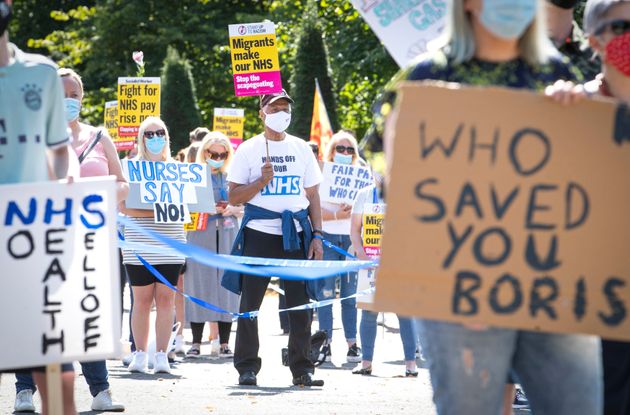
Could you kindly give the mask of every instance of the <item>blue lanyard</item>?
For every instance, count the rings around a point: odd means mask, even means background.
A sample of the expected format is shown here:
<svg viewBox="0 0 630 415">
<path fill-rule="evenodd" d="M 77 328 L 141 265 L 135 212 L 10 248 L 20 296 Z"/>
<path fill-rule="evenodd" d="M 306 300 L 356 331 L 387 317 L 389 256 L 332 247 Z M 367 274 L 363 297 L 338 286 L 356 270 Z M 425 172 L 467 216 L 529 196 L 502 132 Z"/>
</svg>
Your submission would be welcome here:
<svg viewBox="0 0 630 415">
<path fill-rule="evenodd" d="M 218 185 L 216 181 L 214 175 L 212 175 L 213 186 L 219 189 L 219 192 L 223 201 L 227 201 L 228 199 L 227 191 L 225 190 L 224 183 L 223 174 L 220 172 L 217 174 L 219 178 L 219 182 Z"/>
</svg>

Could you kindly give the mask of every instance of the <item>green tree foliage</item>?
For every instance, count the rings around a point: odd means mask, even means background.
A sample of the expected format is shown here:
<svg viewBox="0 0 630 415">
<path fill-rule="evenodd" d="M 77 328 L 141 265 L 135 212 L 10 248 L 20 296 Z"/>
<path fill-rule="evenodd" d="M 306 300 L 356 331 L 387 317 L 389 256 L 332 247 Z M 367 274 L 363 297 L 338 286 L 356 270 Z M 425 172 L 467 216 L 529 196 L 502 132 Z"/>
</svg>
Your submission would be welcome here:
<svg viewBox="0 0 630 415">
<path fill-rule="evenodd" d="M 236 98 L 233 90 L 227 28 L 228 24 L 258 22 L 267 19 L 276 23 L 283 83 L 287 89 L 298 49 L 296 44 L 309 0 L 149 0 L 139 1 L 117 0 L 19 0 L 14 2 L 15 19 L 11 23 L 11 38 L 20 48 L 50 56 L 62 66 L 74 68 L 83 77 L 86 93 L 82 115 L 86 122 L 102 124 L 104 102 L 116 99 L 117 77 L 135 75 L 136 67 L 131 57 L 133 51 L 142 50 L 145 56 L 146 76 L 158 76 L 169 45 L 173 47 L 189 60 L 196 90 L 202 125 L 211 128 L 213 107 L 238 107 L 246 110 L 245 137 L 249 137 L 261 131 L 257 97 Z M 354 130 L 359 138 L 371 123 L 370 107 L 377 94 L 397 68 L 378 40 L 348 0 L 318 0 L 317 14 L 323 41 L 328 49 L 332 90 L 337 98 L 335 104 L 326 102 L 330 116 L 336 106 L 339 126 Z M 303 85 L 310 89 L 305 92 L 292 91 L 292 95 L 306 97 L 308 105 L 312 105 L 314 82 Z M 309 120 L 306 124 L 310 127 L 311 110 L 307 110 Z"/>
<path fill-rule="evenodd" d="M 301 138 L 308 139 L 309 135 L 313 110 L 313 100 L 315 89 L 315 78 L 318 81 L 332 127 L 335 131 L 339 129 L 336 112 L 336 105 L 328 61 L 328 55 L 321 30 L 319 26 L 316 6 L 312 1 L 305 11 L 305 16 L 302 20 L 296 42 L 296 50 L 290 81 L 290 93 L 295 102 L 293 109 L 291 132 Z"/>
<path fill-rule="evenodd" d="M 189 145 L 189 132 L 202 124 L 196 99 L 194 83 L 189 62 L 181 57 L 175 48 L 169 47 L 163 64 L 161 80 L 162 87 L 161 92 L 161 116 L 168 127 L 171 140 L 171 148 L 174 153 Z"/>
</svg>

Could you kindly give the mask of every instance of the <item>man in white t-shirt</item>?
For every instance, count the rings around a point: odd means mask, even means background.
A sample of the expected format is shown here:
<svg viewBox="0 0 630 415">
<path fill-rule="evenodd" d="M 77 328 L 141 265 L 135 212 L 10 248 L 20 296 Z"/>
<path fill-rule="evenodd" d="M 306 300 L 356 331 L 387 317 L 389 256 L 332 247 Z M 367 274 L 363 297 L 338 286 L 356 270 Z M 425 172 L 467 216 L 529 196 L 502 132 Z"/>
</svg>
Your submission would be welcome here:
<svg viewBox="0 0 630 415">
<path fill-rule="evenodd" d="M 293 101 L 283 89 L 282 93 L 263 95 L 260 101 L 260 116 L 265 126 L 264 132 L 244 142 L 236 152 L 228 173 L 229 191 L 229 201 L 231 205 L 245 204 L 245 215 L 232 253 L 246 256 L 291 259 L 322 259 L 323 251 L 321 240 L 311 237 L 317 234 L 321 235 L 321 213 L 318 188 L 322 178 L 317 162 L 309 146 L 304 140 L 285 133 L 291 121 L 291 105 Z M 311 310 L 289 311 L 290 330 L 289 343 L 289 364 L 293 377 L 293 385 L 323 386 L 323 381 L 313 379 L 314 366 L 309 357 L 312 314 Z M 261 360 L 258 356 L 259 344 L 257 319 L 241 319 L 238 323 L 234 356 L 234 364 L 239 373 L 239 385 L 257 385 L 256 375 L 261 367 Z M 270 278 L 225 273 L 223 285 L 230 290 L 241 293 L 240 312 L 259 310 Z M 284 282 L 287 308 L 309 303 L 305 281 L 288 281 Z"/>
</svg>

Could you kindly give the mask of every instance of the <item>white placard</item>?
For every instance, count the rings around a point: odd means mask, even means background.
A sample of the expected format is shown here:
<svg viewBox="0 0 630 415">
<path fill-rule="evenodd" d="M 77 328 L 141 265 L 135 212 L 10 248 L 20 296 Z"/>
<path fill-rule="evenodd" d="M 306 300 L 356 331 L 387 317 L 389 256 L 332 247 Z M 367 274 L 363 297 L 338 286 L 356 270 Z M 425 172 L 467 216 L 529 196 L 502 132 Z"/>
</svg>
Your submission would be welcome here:
<svg viewBox="0 0 630 415">
<path fill-rule="evenodd" d="M 357 280 L 357 292 L 359 292 L 370 289 L 375 287 L 376 275 L 376 269 L 363 269 L 358 271 Z M 357 302 L 362 303 L 373 303 L 374 294 L 373 292 L 365 295 L 357 296 Z"/>
<path fill-rule="evenodd" d="M 394 59 L 401 68 L 406 66 L 418 55 L 427 51 L 427 43 L 439 36 L 445 24 L 444 17 L 446 13 L 447 5 L 445 0 L 414 0 L 402 2 L 398 2 L 387 0 L 352 0 L 352 3 L 372 29 Z"/>
<path fill-rule="evenodd" d="M 186 211 L 193 212 L 215 213 L 216 209 L 210 175 L 210 170 L 206 164 L 190 163 L 182 163 L 173 161 L 165 162 L 156 162 L 134 159 L 122 161 L 123 172 L 130 185 L 130 190 L 126 202 L 126 208 L 132 208 L 150 210 L 156 210 L 155 204 L 186 204 Z"/>
<path fill-rule="evenodd" d="M 320 200 L 333 203 L 353 203 L 358 192 L 363 188 L 374 184 L 371 172 L 369 168 L 355 165 L 348 165 L 329 162 L 323 163 L 323 180 L 320 186 Z"/>
<path fill-rule="evenodd" d="M 2 225 L 0 236 L 0 262 L 4 279 L 0 293 L 0 343 L 3 352 L 0 356 L 0 370 L 76 361 L 97 360 L 120 356 L 120 288 L 116 226 L 116 187 L 114 177 L 75 179 L 72 185 L 49 182 L 0 186 L 0 218 Z"/>
</svg>

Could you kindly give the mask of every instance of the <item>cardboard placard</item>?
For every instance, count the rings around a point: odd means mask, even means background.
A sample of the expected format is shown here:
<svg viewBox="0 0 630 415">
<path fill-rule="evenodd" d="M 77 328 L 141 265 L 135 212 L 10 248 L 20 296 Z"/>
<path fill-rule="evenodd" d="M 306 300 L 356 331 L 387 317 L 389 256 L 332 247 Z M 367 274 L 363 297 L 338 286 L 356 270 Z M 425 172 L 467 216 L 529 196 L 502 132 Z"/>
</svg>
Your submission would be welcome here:
<svg viewBox="0 0 630 415">
<path fill-rule="evenodd" d="M 319 191 L 321 200 L 325 202 L 338 203 L 345 203 L 352 204 L 361 189 L 368 186 L 373 185 L 373 178 L 369 168 L 356 165 L 348 165 L 330 162 L 324 162 L 322 170 L 323 178 Z"/>
<path fill-rule="evenodd" d="M 478 322 L 502 327 L 559 332 L 594 333 L 610 339 L 630 339 L 628 308 L 630 304 L 630 232 L 630 195 L 628 188 L 630 177 L 630 112 L 609 101 L 587 101 L 566 108 L 537 93 L 502 89 L 427 85 L 407 83 L 402 86 L 399 105 L 394 115 L 393 160 L 388 183 L 386 223 L 374 306 L 401 314 L 455 322 Z"/>
<path fill-rule="evenodd" d="M 282 92 L 282 84 L 274 22 L 262 22 L 262 23 L 240 24 L 229 25 L 229 38 L 235 96 L 252 96 Z"/>
<path fill-rule="evenodd" d="M 120 331 L 121 322 L 118 254 L 116 230 L 116 185 L 113 177 L 103 178 L 77 179 L 70 185 L 53 182 L 27 183 L 0 186 L 0 219 L 3 225 L 0 234 L 0 260 L 4 275 L 11 279 L 0 291 L 0 312 L 5 317 L 0 320 L 0 346 L 4 348 L 0 361 L 0 370 L 21 367 L 43 366 L 52 363 L 98 360 L 117 357 L 121 354 Z"/>
<path fill-rule="evenodd" d="M 139 126 L 146 117 L 153 116 L 160 117 L 160 77 L 118 77 L 118 135 L 121 137 L 137 137 Z"/>
<path fill-rule="evenodd" d="M 114 144 L 117 151 L 124 151 L 132 149 L 134 146 L 136 141 L 136 137 L 120 137 L 118 134 L 118 101 L 109 101 L 105 103 L 104 118 L 104 125 Z"/>
<path fill-rule="evenodd" d="M 234 145 L 234 142 L 238 143 L 242 142 L 244 126 L 244 109 L 228 108 L 214 108 L 213 117 L 213 130 L 224 133 Z"/>
<path fill-rule="evenodd" d="M 398 65 L 402 68 L 408 65 L 412 59 L 427 51 L 427 43 L 438 37 L 444 27 L 447 3 L 443 0 L 420 0 L 404 2 L 393 2 L 389 0 L 352 0 L 352 3 L 385 46 Z"/>
<path fill-rule="evenodd" d="M 210 170 L 207 165 L 194 163 L 182 163 L 174 161 L 164 162 L 152 162 L 135 158 L 122 160 L 123 172 L 129 183 L 130 188 L 126 203 L 126 208 L 153 210 L 156 214 L 155 218 L 161 222 L 180 222 L 184 223 L 189 221 L 189 212 L 197 212 L 216 213 Z"/>
</svg>

